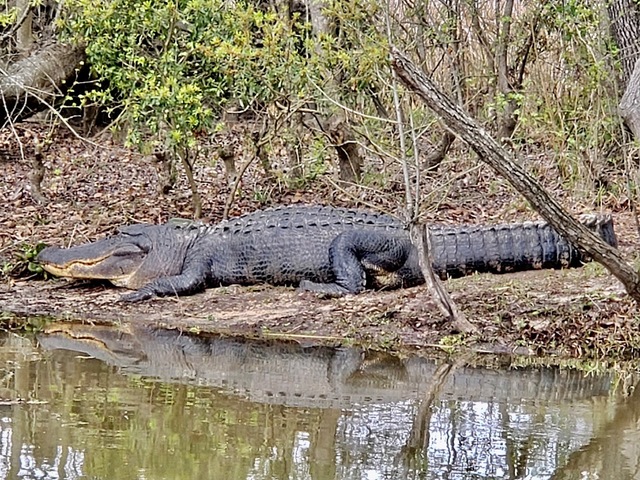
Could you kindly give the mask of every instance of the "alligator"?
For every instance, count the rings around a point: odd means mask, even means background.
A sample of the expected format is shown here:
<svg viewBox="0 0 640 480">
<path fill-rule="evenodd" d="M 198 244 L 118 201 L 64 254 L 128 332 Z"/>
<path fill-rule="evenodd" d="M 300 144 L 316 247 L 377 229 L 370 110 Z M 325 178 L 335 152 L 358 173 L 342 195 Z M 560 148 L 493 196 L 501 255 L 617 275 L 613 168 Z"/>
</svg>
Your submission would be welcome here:
<svg viewBox="0 0 640 480">
<path fill-rule="evenodd" d="M 123 301 L 141 301 L 157 296 L 192 294 L 210 286 L 237 284 L 246 285 L 265 283 L 276 285 L 297 285 L 300 290 L 335 295 L 360 293 L 367 288 L 394 288 L 415 286 L 424 282 L 416 248 L 412 245 L 406 225 L 396 217 L 367 211 L 323 206 L 290 206 L 261 210 L 212 225 L 186 221 L 169 222 L 162 225 L 138 224 L 121 227 L 118 233 L 98 241 L 69 248 L 46 247 L 36 258 L 53 275 L 81 279 L 106 279 L 115 285 L 136 290 L 121 297 Z M 546 222 L 526 222 L 518 224 L 486 226 L 430 226 L 430 239 L 434 273 L 444 279 L 479 272 L 501 273 L 534 269 L 578 267 L 587 259 Z M 587 215 L 581 220 L 611 245 L 617 245 L 612 218 L 605 215 Z"/>
<path fill-rule="evenodd" d="M 56 323 L 45 328 L 37 337 L 39 344 L 48 351 L 66 350 L 92 357 L 117 368 L 125 375 L 141 376 L 165 382 L 215 387 L 230 395 L 260 403 L 305 408 L 350 408 L 364 404 L 375 404 L 424 399 L 433 388 L 442 361 L 416 355 L 400 356 L 351 347 L 332 348 L 327 346 L 305 345 L 291 342 L 255 340 L 223 336 L 207 336 L 131 323 L 125 324 L 118 328 L 98 325 Z M 461 365 L 449 372 L 437 391 L 439 399 L 487 402 L 535 402 L 549 405 L 582 401 L 609 394 L 615 384 L 613 374 L 585 375 L 581 371 L 548 367 L 493 368 L 469 365 Z"/>
</svg>

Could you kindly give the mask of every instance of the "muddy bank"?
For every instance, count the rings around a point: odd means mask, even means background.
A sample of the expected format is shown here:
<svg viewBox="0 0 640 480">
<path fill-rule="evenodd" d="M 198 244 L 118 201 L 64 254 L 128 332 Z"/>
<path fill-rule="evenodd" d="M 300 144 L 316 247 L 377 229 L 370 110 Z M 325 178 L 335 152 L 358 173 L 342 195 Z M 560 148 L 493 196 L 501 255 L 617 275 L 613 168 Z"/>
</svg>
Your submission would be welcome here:
<svg viewBox="0 0 640 480">
<path fill-rule="evenodd" d="M 424 287 L 385 292 L 367 292 L 361 295 L 327 299 L 281 287 L 231 287 L 212 289 L 192 296 L 176 298 L 167 297 L 129 305 L 118 301 L 123 290 L 97 283 L 71 283 L 64 280 L 46 281 L 18 281 L 0 286 L 0 310 L 19 317 L 14 327 L 32 316 L 51 316 L 56 319 L 109 324 L 133 323 L 154 325 L 187 331 L 241 335 L 257 338 L 282 338 L 331 345 L 358 345 L 379 349 L 402 350 L 406 348 L 448 350 L 453 347 L 483 352 L 534 355 L 554 355 L 566 357 L 631 359 L 640 354 L 640 323 L 635 305 L 615 280 L 594 264 L 582 269 L 558 271 L 539 271 L 501 275 L 476 275 L 446 282 L 447 287 L 463 312 L 481 333 L 473 336 L 459 334 L 441 315 Z"/>
</svg>

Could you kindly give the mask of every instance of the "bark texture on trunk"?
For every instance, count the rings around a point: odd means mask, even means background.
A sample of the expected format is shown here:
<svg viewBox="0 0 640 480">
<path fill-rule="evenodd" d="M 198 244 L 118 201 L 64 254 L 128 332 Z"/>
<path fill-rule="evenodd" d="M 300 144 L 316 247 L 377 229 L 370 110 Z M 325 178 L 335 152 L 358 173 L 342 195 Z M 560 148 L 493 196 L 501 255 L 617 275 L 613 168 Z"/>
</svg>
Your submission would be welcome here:
<svg viewBox="0 0 640 480">
<path fill-rule="evenodd" d="M 17 0 L 16 5 L 18 12 L 18 23 L 16 33 L 16 49 L 22 54 L 27 54 L 33 48 L 35 41 L 32 29 L 33 17 L 29 0 Z"/>
<path fill-rule="evenodd" d="M 621 62 L 623 78 L 623 86 L 627 85 L 636 65 L 636 61 L 640 58 L 640 7 L 636 0 L 612 0 L 606 4 L 611 26 L 611 33 L 619 48 L 619 58 Z"/>
<path fill-rule="evenodd" d="M 640 57 L 636 62 L 635 67 L 631 75 L 619 105 L 619 113 L 634 136 L 636 140 L 640 141 Z"/>
<path fill-rule="evenodd" d="M 619 105 L 619 113 L 636 139 L 640 141 L 640 15 L 640 4 L 635 0 L 611 0 L 607 6 L 609 18 L 611 23 L 611 33 L 619 48 L 619 57 L 622 68 L 622 85 L 624 92 Z"/>
<path fill-rule="evenodd" d="M 339 178 L 343 181 L 353 183 L 359 182 L 363 164 L 363 160 L 359 148 L 352 130 L 345 117 L 336 113 L 326 121 L 326 130 L 329 137 L 337 151 L 339 166 Z"/>
<path fill-rule="evenodd" d="M 640 301 L 640 276 L 625 260 L 619 251 L 604 242 L 584 226 L 577 221 L 532 177 L 519 165 L 511 157 L 485 130 L 460 107 L 440 91 L 432 81 L 405 56 L 394 48 L 391 53 L 393 67 L 406 86 L 420 96 L 423 101 L 438 115 L 451 131 L 468 143 L 483 161 L 499 174 L 507 179 L 516 190 L 526 198 L 535 210 L 561 234 L 581 250 L 603 265 L 622 282 L 627 291 L 635 300 Z"/>
<path fill-rule="evenodd" d="M 505 141 L 509 139 L 515 130 L 517 123 L 516 114 L 518 106 L 512 95 L 519 86 L 514 86 L 510 80 L 509 75 L 508 49 L 511 38 L 511 30 L 513 10 L 514 3 L 513 0 L 506 0 L 504 6 L 502 14 L 499 21 L 499 30 L 495 52 L 496 60 L 495 60 L 497 80 L 497 86 L 499 91 L 503 97 L 505 104 L 503 109 L 499 116 L 498 123 L 498 140 Z"/>
<path fill-rule="evenodd" d="M 84 48 L 79 46 L 72 46 L 64 44 L 54 43 L 41 49 L 32 55 L 16 62 L 0 73 L 0 125 L 4 125 L 8 120 L 17 121 L 49 107 L 55 102 L 55 97 L 60 96 L 66 91 L 85 57 Z"/>
<path fill-rule="evenodd" d="M 337 154 L 340 180 L 355 183 L 359 181 L 364 160 L 352 129 L 347 118 L 342 114 L 336 113 L 320 120 L 324 131 L 334 145 Z M 335 27 L 323 11 L 329 3 L 325 0 L 309 0 L 307 3 L 313 34 L 316 39 L 316 45 L 317 53 L 322 55 L 321 45 L 319 38 L 324 35 L 335 36 Z M 339 86 L 342 81 L 340 73 L 335 71 L 330 73 L 326 83 L 329 88 L 328 95 L 338 96 Z"/>
</svg>

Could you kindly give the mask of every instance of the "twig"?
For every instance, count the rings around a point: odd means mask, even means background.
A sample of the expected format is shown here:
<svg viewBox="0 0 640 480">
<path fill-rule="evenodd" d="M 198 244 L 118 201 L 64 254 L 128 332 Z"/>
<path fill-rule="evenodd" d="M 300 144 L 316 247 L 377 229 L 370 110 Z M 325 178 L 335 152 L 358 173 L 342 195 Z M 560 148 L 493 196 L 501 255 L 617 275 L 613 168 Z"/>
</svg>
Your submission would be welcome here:
<svg viewBox="0 0 640 480">
<path fill-rule="evenodd" d="M 311 77 L 308 77 L 308 81 L 321 93 L 323 97 L 331 103 L 348 112 L 356 116 L 372 120 L 374 120 L 386 123 L 395 123 L 395 120 L 366 114 L 360 111 L 350 108 L 346 105 L 338 101 L 333 98 L 323 90 L 320 86 L 315 83 Z"/>
<path fill-rule="evenodd" d="M 230 209 L 242 178 L 246 170 L 258 157 L 255 155 L 245 162 L 240 170 L 237 175 L 225 203 L 225 207 L 223 213 L 223 220 L 228 219 Z"/>
<path fill-rule="evenodd" d="M 20 152 L 21 160 L 25 158 L 23 145 L 17 132 L 15 129 L 14 123 L 12 119 L 12 115 L 8 111 L 7 105 L 6 103 L 6 99 L 4 95 L 2 95 L 2 100 L 4 109 L 7 114 L 7 121 L 9 125 L 11 131 L 18 144 Z"/>
<path fill-rule="evenodd" d="M 17 31 L 22 25 L 25 21 L 31 11 L 31 8 L 27 8 L 23 10 L 23 11 L 21 16 L 11 28 L 4 34 L 0 37 L 0 41 L 3 41 L 8 38 L 14 35 Z"/>
<path fill-rule="evenodd" d="M 419 261 L 429 292 L 432 293 L 437 305 L 443 314 L 451 321 L 453 325 L 458 331 L 469 334 L 476 334 L 479 332 L 478 328 L 467 320 L 464 314 L 460 312 L 441 282 L 435 275 L 431 266 L 433 263 L 430 252 L 430 243 L 426 225 L 412 225 L 410 232 L 412 242 L 418 250 Z"/>
</svg>

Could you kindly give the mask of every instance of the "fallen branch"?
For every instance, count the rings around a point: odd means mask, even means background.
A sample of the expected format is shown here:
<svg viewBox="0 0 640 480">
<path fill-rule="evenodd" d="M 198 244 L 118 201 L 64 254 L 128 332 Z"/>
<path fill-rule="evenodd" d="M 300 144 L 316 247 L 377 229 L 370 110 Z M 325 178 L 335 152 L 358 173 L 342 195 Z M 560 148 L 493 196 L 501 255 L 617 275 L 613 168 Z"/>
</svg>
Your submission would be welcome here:
<svg viewBox="0 0 640 480">
<path fill-rule="evenodd" d="M 0 71 L 0 94 L 3 100 L 3 106 L 0 110 L 0 126 L 9 120 L 17 121 L 38 111 L 44 110 L 72 84 L 72 80 L 85 57 L 84 47 L 53 43 L 30 56 L 11 64 L 6 70 Z"/>
<path fill-rule="evenodd" d="M 391 54 L 393 67 L 398 76 L 408 88 L 417 94 L 442 120 L 448 129 L 468 143 L 481 160 L 506 179 L 519 193 L 525 197 L 535 210 L 559 232 L 579 249 L 585 252 L 608 269 L 624 286 L 626 290 L 636 301 L 640 301 L 640 276 L 626 261 L 619 251 L 604 242 L 577 221 L 531 176 L 472 118 L 460 107 L 439 90 L 433 82 L 402 53 L 393 47 Z"/>
</svg>

